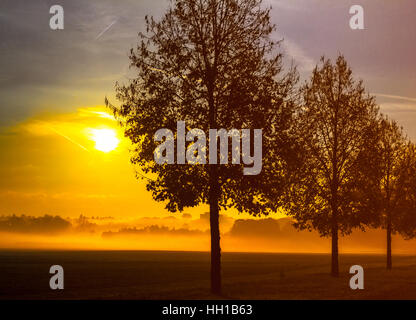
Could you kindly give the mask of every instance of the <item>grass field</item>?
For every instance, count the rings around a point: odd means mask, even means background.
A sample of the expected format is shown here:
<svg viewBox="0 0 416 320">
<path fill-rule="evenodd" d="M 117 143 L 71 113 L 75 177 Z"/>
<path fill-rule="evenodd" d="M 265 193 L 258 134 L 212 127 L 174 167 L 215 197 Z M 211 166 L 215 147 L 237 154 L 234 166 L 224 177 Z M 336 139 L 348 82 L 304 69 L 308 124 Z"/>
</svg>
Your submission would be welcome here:
<svg viewBox="0 0 416 320">
<path fill-rule="evenodd" d="M 416 256 L 395 256 L 393 270 L 387 272 L 384 267 L 385 257 L 380 255 L 340 255 L 340 278 L 329 277 L 330 256 L 319 254 L 283 254 L 223 253 L 223 281 L 224 295 L 220 297 L 209 295 L 209 253 L 196 252 L 104 251 L 0 251 L 0 299 L 411 299 L 416 299 Z M 365 289 L 352 291 L 349 287 L 349 267 L 355 264 L 363 265 L 365 272 Z M 55 264 L 62 265 L 65 272 L 65 289 L 53 291 L 49 287 L 49 267 Z"/>
</svg>

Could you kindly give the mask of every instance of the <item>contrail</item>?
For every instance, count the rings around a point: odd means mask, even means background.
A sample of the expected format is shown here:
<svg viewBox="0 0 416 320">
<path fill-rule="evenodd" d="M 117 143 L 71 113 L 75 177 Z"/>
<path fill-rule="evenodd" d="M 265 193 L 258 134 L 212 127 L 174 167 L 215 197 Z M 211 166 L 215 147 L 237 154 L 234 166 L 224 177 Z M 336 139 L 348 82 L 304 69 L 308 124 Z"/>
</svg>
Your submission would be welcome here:
<svg viewBox="0 0 416 320">
<path fill-rule="evenodd" d="M 117 22 L 117 19 L 115 20 L 109 25 L 99 34 L 97 35 L 98 36 L 94 39 L 97 40 L 107 31 Z"/>
<path fill-rule="evenodd" d="M 73 140 L 69 137 L 63 134 L 52 127 L 50 126 L 47 127 L 52 130 L 54 132 L 67 140 L 76 145 L 82 149 L 88 152 L 91 152 L 88 149 L 79 143 Z"/>
<path fill-rule="evenodd" d="M 389 98 L 394 99 L 409 101 L 416 102 L 416 98 L 401 96 L 393 95 L 389 95 L 377 93 L 374 93 L 374 95 L 381 97 Z"/>
</svg>

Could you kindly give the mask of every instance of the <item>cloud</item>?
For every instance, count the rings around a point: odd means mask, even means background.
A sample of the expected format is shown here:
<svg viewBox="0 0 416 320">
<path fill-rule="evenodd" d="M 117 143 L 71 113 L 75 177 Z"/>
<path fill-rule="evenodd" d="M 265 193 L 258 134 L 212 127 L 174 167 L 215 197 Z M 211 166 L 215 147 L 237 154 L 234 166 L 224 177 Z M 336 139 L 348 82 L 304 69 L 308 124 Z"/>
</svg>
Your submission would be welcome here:
<svg viewBox="0 0 416 320">
<path fill-rule="evenodd" d="M 93 1 L 71 0 L 62 0 L 58 3 L 65 9 L 65 29 L 61 32 L 51 31 L 49 27 L 49 7 L 52 2 L 15 0 L 13 1 L 0 1 L 0 12 L 7 12 L 7 15 L 0 15 L 0 37 L 2 41 L 0 45 L 2 61 L 7 61 L 2 67 L 0 86 L 0 100 L 5 107 L 0 108 L 0 126 L 29 116 L 33 111 L 52 107 L 56 109 L 65 110 L 85 104 L 94 105 L 102 103 L 105 96 L 113 92 L 115 81 L 123 79 L 128 73 L 128 63 L 127 52 L 138 40 L 137 33 L 144 30 L 144 14 L 153 14 L 164 11 L 166 7 L 159 2 L 144 0 L 139 1 L 129 0 L 117 2 L 109 0 Z"/>
<path fill-rule="evenodd" d="M 78 147 L 84 151 L 91 152 L 84 144 L 89 142 L 84 140 L 91 140 L 90 135 L 88 132 L 93 130 L 87 126 L 105 128 L 111 128 L 111 130 L 120 130 L 115 124 L 115 118 L 103 107 L 82 107 L 84 108 L 79 108 L 74 112 L 70 113 L 44 114 L 27 120 L 14 127 L 9 128 L 9 131 L 16 131 L 20 133 L 26 133 L 33 137 L 46 137 L 55 136 L 64 139 L 68 142 Z"/>
<path fill-rule="evenodd" d="M 380 111 L 388 116 L 398 122 L 399 125 L 403 127 L 405 133 L 412 141 L 416 142 L 416 132 L 415 119 L 414 119 L 416 111 L 416 103 L 408 102 L 403 101 L 405 100 L 399 100 L 391 102 L 380 102 Z"/>
<path fill-rule="evenodd" d="M 301 71 L 306 72 L 311 72 L 314 68 L 316 66 L 316 62 L 310 57 L 302 47 L 293 41 L 287 38 L 284 38 L 282 45 L 286 54 L 286 58 L 290 58 L 294 60 L 295 63 Z"/>
<path fill-rule="evenodd" d="M 376 97 L 380 97 L 387 98 L 397 100 L 402 100 L 407 101 L 416 102 L 416 98 L 412 97 L 403 96 L 393 95 L 384 94 L 378 93 L 373 93 L 371 94 L 378 96 Z"/>
<path fill-rule="evenodd" d="M 416 103 L 414 104 L 399 103 L 395 103 L 383 102 L 385 103 L 380 103 L 380 108 L 382 112 L 387 113 L 393 114 L 396 113 L 403 113 L 403 112 L 407 113 L 411 113 L 416 112 Z"/>
</svg>

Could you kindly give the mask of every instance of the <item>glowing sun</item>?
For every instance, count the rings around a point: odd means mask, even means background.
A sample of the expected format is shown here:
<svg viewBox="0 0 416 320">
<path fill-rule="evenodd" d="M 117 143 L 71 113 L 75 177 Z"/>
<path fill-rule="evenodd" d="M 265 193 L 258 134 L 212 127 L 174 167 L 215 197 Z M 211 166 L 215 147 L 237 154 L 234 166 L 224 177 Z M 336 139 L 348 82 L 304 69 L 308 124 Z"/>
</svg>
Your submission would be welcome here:
<svg viewBox="0 0 416 320">
<path fill-rule="evenodd" d="M 117 148 L 118 145 L 120 141 L 118 139 L 115 131 L 111 129 L 91 129 L 91 138 L 95 143 L 95 148 L 100 151 L 105 152 L 109 152 Z"/>
</svg>

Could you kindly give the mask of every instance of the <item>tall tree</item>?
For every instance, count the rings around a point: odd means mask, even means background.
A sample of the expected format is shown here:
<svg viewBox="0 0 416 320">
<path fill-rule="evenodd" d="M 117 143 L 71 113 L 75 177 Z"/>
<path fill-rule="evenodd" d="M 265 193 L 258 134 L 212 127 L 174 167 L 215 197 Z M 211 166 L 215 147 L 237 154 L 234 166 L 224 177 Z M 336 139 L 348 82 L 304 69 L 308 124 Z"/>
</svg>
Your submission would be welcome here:
<svg viewBox="0 0 416 320">
<path fill-rule="evenodd" d="M 356 205 L 354 198 L 354 189 L 355 181 L 359 178 L 355 171 L 360 153 L 365 149 L 365 145 L 378 113 L 378 109 L 373 98 L 366 93 L 361 81 L 355 81 L 352 76 L 352 72 L 343 56 L 339 56 L 334 64 L 329 60 L 322 58 L 320 65 L 316 66 L 310 80 L 301 89 L 302 102 L 298 107 L 296 133 L 298 137 L 297 141 L 302 151 L 299 158 L 300 162 L 291 176 L 293 180 L 288 193 L 289 198 L 286 202 L 287 212 L 295 218 L 295 226 L 301 229 L 317 229 L 322 236 L 330 236 L 332 241 L 331 275 L 339 276 L 338 253 L 338 239 L 339 235 L 351 233 L 352 228 L 360 226 L 366 218 Z"/>
<path fill-rule="evenodd" d="M 404 154 L 402 159 L 399 179 L 403 186 L 403 197 L 399 203 L 398 203 L 395 215 L 397 215 L 393 221 L 395 222 L 393 231 L 397 231 L 400 235 L 406 239 L 411 239 L 416 237 L 416 148 L 415 144 L 409 141 L 405 147 Z"/>
<path fill-rule="evenodd" d="M 167 201 L 166 208 L 172 212 L 181 211 L 186 208 L 208 203 L 210 214 L 211 242 L 211 291 L 216 294 L 221 293 L 221 265 L 219 215 L 221 209 L 233 208 L 256 215 L 269 212 L 272 206 L 264 199 L 263 190 L 271 186 L 269 176 L 283 177 L 284 156 L 291 152 L 285 152 L 289 137 L 287 133 L 293 111 L 289 100 L 298 76 L 293 68 L 286 73 L 282 69 L 282 55 L 277 51 L 279 44 L 272 41 L 270 37 L 275 28 L 270 22 L 270 9 L 262 9 L 261 0 L 173 0 L 170 8 L 160 21 L 146 17 L 147 34 L 140 34 L 141 42 L 130 54 L 131 67 L 136 70 L 138 76 L 126 85 L 116 85 L 117 99 L 122 103 L 118 108 L 106 102 L 111 107 L 125 129 L 125 135 L 136 145 L 131 161 L 140 167 L 143 173 L 151 175 L 147 181 L 147 189 L 156 201 Z M 263 129 L 262 142 L 263 151 L 275 146 L 281 147 L 279 152 L 263 152 L 263 165 L 261 173 L 256 176 L 243 175 L 242 165 L 222 164 L 178 164 L 179 160 L 176 156 L 176 164 L 157 164 L 154 160 L 154 151 L 158 144 L 153 139 L 156 130 L 166 128 L 176 132 L 178 121 L 185 121 L 187 128 L 198 128 L 206 132 L 210 129 Z"/>
<path fill-rule="evenodd" d="M 367 146 L 367 151 L 361 161 L 360 168 L 362 172 L 361 193 L 364 197 L 363 203 L 367 203 L 364 207 L 374 215 L 369 224 L 374 227 L 380 227 L 386 230 L 386 266 L 389 271 L 392 267 L 392 234 L 406 232 L 406 225 L 403 224 L 403 220 L 409 211 L 416 210 L 416 206 L 412 208 L 412 197 L 413 193 L 411 183 L 414 160 L 413 147 L 407 140 L 401 127 L 394 121 L 383 115 L 381 115 L 374 131 L 376 134 L 372 136 L 375 137 Z"/>
</svg>

